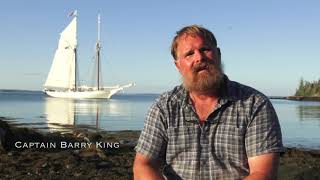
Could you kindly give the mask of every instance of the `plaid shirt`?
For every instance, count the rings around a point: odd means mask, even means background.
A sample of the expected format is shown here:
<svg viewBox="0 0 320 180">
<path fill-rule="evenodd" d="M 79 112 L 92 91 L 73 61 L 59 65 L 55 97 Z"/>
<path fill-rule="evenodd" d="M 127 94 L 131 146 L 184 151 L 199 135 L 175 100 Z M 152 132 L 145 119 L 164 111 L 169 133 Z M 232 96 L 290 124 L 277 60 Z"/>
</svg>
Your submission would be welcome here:
<svg viewBox="0 0 320 180">
<path fill-rule="evenodd" d="M 230 81 L 226 78 L 224 94 L 219 98 L 217 107 L 213 111 L 208 117 L 204 124 L 200 126 L 199 119 L 193 106 L 187 91 L 181 86 L 176 87 L 172 91 L 162 94 L 151 107 L 147 115 L 144 127 L 135 150 L 151 159 L 156 159 L 165 164 L 162 174 L 168 179 L 240 179 L 249 174 L 248 158 L 266 153 L 279 152 L 283 151 L 281 131 L 277 116 L 271 103 L 267 97 L 252 88 L 242 85 L 236 82 Z"/>
</svg>

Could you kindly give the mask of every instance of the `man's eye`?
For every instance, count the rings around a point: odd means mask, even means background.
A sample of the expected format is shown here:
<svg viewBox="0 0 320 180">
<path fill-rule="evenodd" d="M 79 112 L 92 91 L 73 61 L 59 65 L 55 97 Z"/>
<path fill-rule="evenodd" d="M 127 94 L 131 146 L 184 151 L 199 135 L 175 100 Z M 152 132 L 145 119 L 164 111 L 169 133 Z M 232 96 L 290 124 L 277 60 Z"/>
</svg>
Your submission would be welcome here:
<svg viewBox="0 0 320 180">
<path fill-rule="evenodd" d="M 193 52 L 188 52 L 185 54 L 185 58 L 186 57 L 190 56 L 194 54 Z"/>
<path fill-rule="evenodd" d="M 200 49 L 201 52 L 210 51 L 210 49 L 205 47 L 204 47 Z"/>
</svg>

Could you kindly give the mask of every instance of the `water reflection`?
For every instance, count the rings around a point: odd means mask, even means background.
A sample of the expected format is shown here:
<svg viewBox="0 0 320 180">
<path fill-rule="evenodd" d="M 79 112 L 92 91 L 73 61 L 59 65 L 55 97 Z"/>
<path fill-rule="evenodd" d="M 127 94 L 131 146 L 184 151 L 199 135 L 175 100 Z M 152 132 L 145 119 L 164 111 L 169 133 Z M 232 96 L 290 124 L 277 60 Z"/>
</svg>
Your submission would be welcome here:
<svg viewBox="0 0 320 180">
<path fill-rule="evenodd" d="M 123 94 L 118 94 L 107 100 L 73 100 L 56 98 L 44 97 L 42 93 L 34 94 L 23 93 L 3 94 L 0 93 L 0 104 L 1 116 L 10 117 L 14 117 L 16 122 L 26 127 L 33 127 L 43 130 L 47 128 L 51 131 L 71 131 L 75 128 L 81 128 L 90 127 L 87 129 L 102 129 L 107 131 L 128 130 L 142 130 L 146 113 L 148 109 L 158 95 L 138 94 L 133 95 Z M 271 100 L 278 115 L 281 126 L 284 145 L 291 147 L 299 147 L 320 149 L 320 102 L 293 101 L 285 100 Z"/>
<path fill-rule="evenodd" d="M 70 99 L 57 98 L 53 98 L 47 97 L 45 100 L 45 112 L 47 121 L 48 129 L 55 131 L 66 131 L 74 129 L 76 127 L 82 127 L 89 128 L 87 127 L 95 128 L 99 128 L 99 123 L 101 115 L 101 106 L 102 104 L 97 101 L 82 101 Z M 82 121 L 83 117 L 88 121 Z"/>
<path fill-rule="evenodd" d="M 127 95 L 125 99 L 123 96 L 116 96 L 112 99 L 104 100 L 97 99 L 79 100 L 46 97 L 45 100 L 44 110 L 46 117 L 49 131 L 70 131 L 76 128 L 96 129 L 109 131 L 126 130 L 142 130 L 145 114 L 152 102 L 153 97 L 136 97 Z"/>
<path fill-rule="evenodd" d="M 76 117 L 75 116 L 75 105 L 74 101 L 68 99 L 52 98 L 46 98 L 45 103 L 45 113 L 47 117 L 48 128 L 50 129 L 54 129 L 61 128 L 62 125 L 74 125 Z"/>
<path fill-rule="evenodd" d="M 320 106 L 316 105 L 298 105 L 297 108 L 298 115 L 301 121 L 314 120 L 318 120 L 320 124 Z"/>
<path fill-rule="evenodd" d="M 301 147 L 315 149 L 320 149 L 320 138 L 319 134 L 320 130 L 320 102 L 297 101 L 281 100 L 272 100 L 272 102 L 278 115 L 281 127 L 283 140 L 284 145 L 290 147 Z"/>
</svg>

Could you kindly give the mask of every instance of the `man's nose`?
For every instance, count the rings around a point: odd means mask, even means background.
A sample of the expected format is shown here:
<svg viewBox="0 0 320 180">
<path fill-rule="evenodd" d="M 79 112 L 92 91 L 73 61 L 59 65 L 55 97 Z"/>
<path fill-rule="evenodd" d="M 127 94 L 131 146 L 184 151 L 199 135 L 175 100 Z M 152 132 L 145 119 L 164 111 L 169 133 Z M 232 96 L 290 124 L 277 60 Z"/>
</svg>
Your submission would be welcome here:
<svg viewBox="0 0 320 180">
<path fill-rule="evenodd" d="M 195 50 L 194 55 L 194 61 L 198 63 L 204 60 L 204 55 L 201 51 L 197 50 Z"/>
</svg>

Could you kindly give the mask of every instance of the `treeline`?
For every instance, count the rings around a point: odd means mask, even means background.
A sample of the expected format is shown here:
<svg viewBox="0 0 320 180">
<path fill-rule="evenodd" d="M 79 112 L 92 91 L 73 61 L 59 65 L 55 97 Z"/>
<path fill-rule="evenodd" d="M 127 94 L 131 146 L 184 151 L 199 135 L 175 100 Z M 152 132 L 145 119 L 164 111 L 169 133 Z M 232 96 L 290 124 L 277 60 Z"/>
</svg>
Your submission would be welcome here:
<svg viewBox="0 0 320 180">
<path fill-rule="evenodd" d="M 295 96 L 320 96 L 320 78 L 318 81 L 314 81 L 310 82 L 303 80 L 303 78 L 301 78 L 298 89 L 296 91 Z"/>
</svg>

